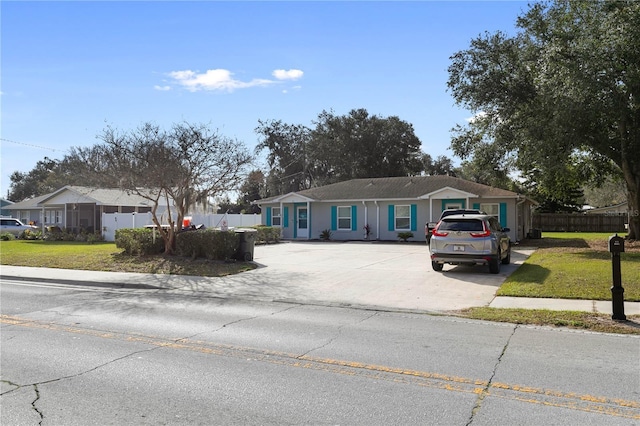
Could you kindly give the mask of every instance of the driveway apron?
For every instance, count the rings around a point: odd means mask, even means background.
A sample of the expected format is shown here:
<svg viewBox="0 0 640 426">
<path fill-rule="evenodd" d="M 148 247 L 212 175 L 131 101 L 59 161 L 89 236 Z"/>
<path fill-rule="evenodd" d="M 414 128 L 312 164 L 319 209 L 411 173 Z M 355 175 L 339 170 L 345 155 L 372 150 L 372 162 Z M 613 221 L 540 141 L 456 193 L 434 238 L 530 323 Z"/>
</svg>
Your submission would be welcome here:
<svg viewBox="0 0 640 426">
<path fill-rule="evenodd" d="M 284 300 L 337 305 L 383 307 L 393 309 L 431 311 L 442 311 L 455 310 L 478 306 L 488 306 L 494 298 L 496 291 L 508 275 L 512 273 L 530 254 L 532 250 L 513 250 L 511 265 L 503 265 L 500 274 L 490 274 L 485 266 L 455 266 L 445 265 L 443 272 L 434 272 L 431 266 L 427 244 L 407 243 L 357 242 L 284 242 L 279 244 L 256 246 L 254 260 L 260 266 L 256 270 L 224 278 L 227 285 L 241 295 L 249 293 L 273 300 Z"/>
</svg>

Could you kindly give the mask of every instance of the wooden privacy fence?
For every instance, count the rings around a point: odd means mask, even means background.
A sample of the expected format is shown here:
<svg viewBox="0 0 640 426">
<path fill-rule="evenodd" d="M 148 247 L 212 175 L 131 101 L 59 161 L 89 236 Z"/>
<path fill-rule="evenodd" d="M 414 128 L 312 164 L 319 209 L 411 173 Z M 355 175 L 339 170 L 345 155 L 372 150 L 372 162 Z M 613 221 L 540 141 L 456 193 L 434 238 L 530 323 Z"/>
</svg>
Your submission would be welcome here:
<svg viewBox="0 0 640 426">
<path fill-rule="evenodd" d="M 626 232 L 627 214 L 570 214 L 548 213 L 533 214 L 533 228 L 548 232 Z"/>
</svg>

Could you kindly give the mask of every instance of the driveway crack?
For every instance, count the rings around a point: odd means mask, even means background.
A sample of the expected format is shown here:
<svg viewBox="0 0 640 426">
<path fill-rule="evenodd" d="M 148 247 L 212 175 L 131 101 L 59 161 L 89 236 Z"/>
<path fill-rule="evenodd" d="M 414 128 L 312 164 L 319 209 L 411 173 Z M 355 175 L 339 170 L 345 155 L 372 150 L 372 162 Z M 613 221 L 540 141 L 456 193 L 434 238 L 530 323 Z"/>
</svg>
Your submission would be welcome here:
<svg viewBox="0 0 640 426">
<path fill-rule="evenodd" d="M 476 400 L 476 402 L 472 410 L 469 420 L 466 424 L 466 426 L 471 426 L 477 414 L 482 407 L 484 400 L 488 394 L 493 385 L 493 380 L 498 368 L 501 363 L 504 356 L 509 346 L 511 340 L 519 327 L 518 325 L 515 325 L 504 346 L 493 368 L 489 379 L 486 384 L 484 388 L 481 389 Z"/>
</svg>

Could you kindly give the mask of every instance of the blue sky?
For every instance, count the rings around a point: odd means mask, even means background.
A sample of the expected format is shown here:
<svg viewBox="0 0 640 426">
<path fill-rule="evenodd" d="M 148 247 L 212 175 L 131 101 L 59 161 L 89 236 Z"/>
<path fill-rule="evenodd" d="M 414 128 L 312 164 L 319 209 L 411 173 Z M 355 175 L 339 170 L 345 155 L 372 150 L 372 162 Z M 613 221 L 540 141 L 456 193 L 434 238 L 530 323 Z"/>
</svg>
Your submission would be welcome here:
<svg viewBox="0 0 640 426">
<path fill-rule="evenodd" d="M 515 19 L 527 9 L 526 1 L 322 2 L 181 2 L 177 1 L 101 2 L 57 2 L 1 1 L 1 195 L 6 197 L 12 171 L 28 172 L 44 157 L 60 159 L 71 146 L 90 146 L 100 142 L 96 137 L 108 124 L 125 131 L 149 120 L 165 128 L 181 121 L 207 123 L 223 135 L 243 141 L 251 151 L 259 141 L 254 129 L 262 119 L 310 126 L 322 110 L 332 110 L 340 116 L 357 107 L 384 117 L 395 115 L 412 124 L 425 152 L 433 156 L 444 155 L 454 158 L 449 148 L 451 128 L 472 116 L 470 112 L 457 107 L 446 87 L 451 54 L 469 47 L 470 40 L 486 31 L 515 33 Z"/>
</svg>

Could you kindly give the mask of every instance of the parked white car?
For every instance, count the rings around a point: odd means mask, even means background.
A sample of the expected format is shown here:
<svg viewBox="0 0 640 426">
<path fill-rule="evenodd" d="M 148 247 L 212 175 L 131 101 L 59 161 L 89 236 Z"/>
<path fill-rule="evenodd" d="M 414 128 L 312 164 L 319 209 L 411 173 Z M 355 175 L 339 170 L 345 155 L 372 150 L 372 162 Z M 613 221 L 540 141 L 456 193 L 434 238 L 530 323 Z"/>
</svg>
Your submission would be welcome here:
<svg viewBox="0 0 640 426">
<path fill-rule="evenodd" d="M 17 238 L 23 231 L 28 230 L 37 231 L 38 227 L 31 225 L 27 225 L 23 224 L 20 220 L 13 218 L 1 218 L 0 233 L 4 233 L 7 232 L 12 234 Z"/>
</svg>

